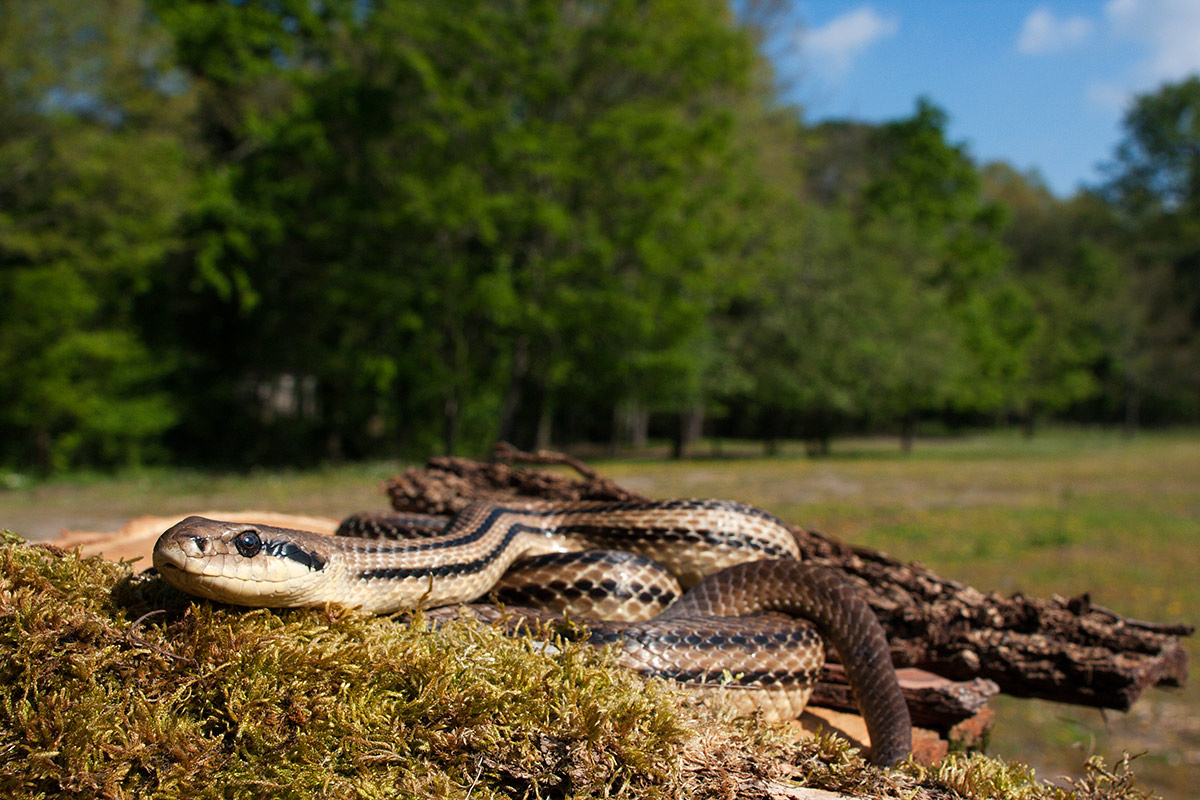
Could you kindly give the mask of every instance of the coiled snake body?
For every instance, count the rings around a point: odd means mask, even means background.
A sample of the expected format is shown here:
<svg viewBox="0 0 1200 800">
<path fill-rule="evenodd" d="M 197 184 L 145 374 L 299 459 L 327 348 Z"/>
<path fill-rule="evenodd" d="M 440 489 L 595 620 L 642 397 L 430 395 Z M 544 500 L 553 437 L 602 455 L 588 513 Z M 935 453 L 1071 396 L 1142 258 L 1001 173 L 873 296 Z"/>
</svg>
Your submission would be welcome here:
<svg viewBox="0 0 1200 800">
<path fill-rule="evenodd" d="M 822 636 L 837 649 L 867 724 L 875 763 L 890 764 L 906 756 L 912 742 L 909 715 L 890 661 L 886 637 L 872 610 L 836 572 L 799 562 L 795 538 L 779 520 L 760 509 L 716 499 L 614 502 L 471 504 L 439 530 L 440 519 L 414 516 L 397 522 L 411 534 L 397 538 L 361 538 L 364 530 L 377 527 L 371 519 L 351 518 L 338 536 L 190 517 L 165 532 L 154 546 L 154 564 L 165 579 L 186 592 L 222 602 L 258 607 L 300 607 L 337 603 L 379 613 L 462 604 L 495 592 L 501 599 L 524 584 L 556 608 L 583 608 L 587 616 L 623 616 L 634 621 L 588 621 L 591 642 L 616 645 L 621 662 L 641 672 L 671 678 L 702 691 L 721 692 L 745 712 L 757 706 L 775 718 L 799 715 L 823 666 Z M 567 570 L 580 573 L 572 584 L 562 576 Z M 593 548 L 618 548 L 625 553 L 600 552 Z M 672 578 L 647 559 L 664 566 Z"/>
</svg>

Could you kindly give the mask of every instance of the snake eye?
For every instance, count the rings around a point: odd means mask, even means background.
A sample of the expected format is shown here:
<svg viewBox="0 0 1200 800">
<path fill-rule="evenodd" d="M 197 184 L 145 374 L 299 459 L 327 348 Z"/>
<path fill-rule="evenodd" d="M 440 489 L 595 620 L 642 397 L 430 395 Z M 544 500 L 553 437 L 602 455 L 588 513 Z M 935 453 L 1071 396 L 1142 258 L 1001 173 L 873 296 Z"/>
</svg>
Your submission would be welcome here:
<svg viewBox="0 0 1200 800">
<path fill-rule="evenodd" d="M 254 556 L 261 550 L 262 544 L 257 532 L 253 530 L 245 530 L 240 533 L 234 538 L 233 542 L 240 555 L 249 558 Z"/>
</svg>

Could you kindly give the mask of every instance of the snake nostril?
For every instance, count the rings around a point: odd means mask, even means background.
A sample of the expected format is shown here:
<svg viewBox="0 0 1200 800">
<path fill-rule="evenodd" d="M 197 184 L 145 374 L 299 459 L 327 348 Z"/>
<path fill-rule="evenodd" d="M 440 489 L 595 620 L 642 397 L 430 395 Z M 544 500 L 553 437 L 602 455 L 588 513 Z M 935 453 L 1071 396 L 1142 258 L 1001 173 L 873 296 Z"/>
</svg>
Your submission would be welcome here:
<svg viewBox="0 0 1200 800">
<path fill-rule="evenodd" d="M 206 546 L 206 538 L 195 536 L 191 537 L 197 548 L 200 553 L 204 553 Z"/>
</svg>

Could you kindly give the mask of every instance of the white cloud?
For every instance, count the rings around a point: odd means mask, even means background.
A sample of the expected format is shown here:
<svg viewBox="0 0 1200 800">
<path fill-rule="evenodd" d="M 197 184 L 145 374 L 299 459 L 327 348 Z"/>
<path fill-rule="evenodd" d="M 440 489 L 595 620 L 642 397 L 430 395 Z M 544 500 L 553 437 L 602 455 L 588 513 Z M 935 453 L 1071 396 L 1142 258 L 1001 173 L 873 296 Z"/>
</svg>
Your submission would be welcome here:
<svg viewBox="0 0 1200 800">
<path fill-rule="evenodd" d="M 882 16 L 869 6 L 863 6 L 838 16 L 821 26 L 801 31 L 797 36 L 802 51 L 814 66 L 833 77 L 841 77 L 850 71 L 855 60 L 877 42 L 895 35 L 899 29 L 899 18 Z"/>
<path fill-rule="evenodd" d="M 1179 79 L 1200 70 L 1200 3 L 1195 0 L 1110 0 L 1105 7 L 1105 15 L 1115 36 L 1134 40 L 1150 48 L 1148 57 L 1137 66 L 1138 77 L 1143 81 L 1156 82 Z"/>
<path fill-rule="evenodd" d="M 1121 86 L 1110 82 L 1092 82 L 1087 88 L 1087 96 L 1092 105 L 1113 113 L 1122 114 L 1128 109 L 1131 98 L 1131 93 Z"/>
<path fill-rule="evenodd" d="M 1088 39 L 1094 28 L 1094 23 L 1089 18 L 1077 16 L 1058 19 L 1048 8 L 1041 6 L 1032 11 L 1023 23 L 1017 42 L 1017 47 L 1020 52 L 1033 55 L 1064 51 L 1082 43 Z"/>
<path fill-rule="evenodd" d="M 1200 3 L 1195 0 L 1109 0 L 1104 7 L 1104 15 L 1110 37 L 1114 40 L 1135 42 L 1144 48 L 1145 55 L 1121 76 L 1102 82 L 1095 82 L 1088 87 L 1087 94 L 1092 105 L 1106 110 L 1123 113 L 1128 109 L 1135 94 L 1154 90 L 1163 82 L 1179 80 L 1200 72 Z"/>
</svg>

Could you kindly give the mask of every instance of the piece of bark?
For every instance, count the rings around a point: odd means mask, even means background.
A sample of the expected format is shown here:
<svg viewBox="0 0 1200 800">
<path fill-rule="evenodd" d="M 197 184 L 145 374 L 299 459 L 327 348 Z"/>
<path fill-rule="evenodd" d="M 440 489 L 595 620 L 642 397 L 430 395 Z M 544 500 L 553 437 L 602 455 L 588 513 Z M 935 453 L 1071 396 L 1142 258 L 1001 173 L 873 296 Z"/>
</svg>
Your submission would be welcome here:
<svg viewBox="0 0 1200 800">
<path fill-rule="evenodd" d="M 811 702 L 800 717 L 790 723 L 793 730 L 801 737 L 811 736 L 823 730 L 834 732 L 865 751 L 870 750 L 870 739 L 864 719 L 855 712 L 849 712 L 818 706 Z M 912 733 L 912 747 L 910 755 L 915 762 L 924 766 L 931 766 L 942 760 L 949 751 L 952 742 L 934 730 L 914 726 Z"/>
<path fill-rule="evenodd" d="M 455 457 L 441 457 L 430 459 L 424 468 L 410 468 L 386 482 L 385 489 L 394 508 L 399 511 L 432 514 L 454 514 L 474 500 L 507 501 L 519 499 L 550 499 L 564 501 L 589 500 L 619 500 L 638 499 L 642 496 L 597 475 L 575 458 L 552 453 L 523 453 L 502 442 L 496 449 L 496 462 L 481 462 Z M 574 479 L 546 471 L 517 469 L 504 462 L 568 465 L 582 473 L 583 479 Z"/>
<path fill-rule="evenodd" d="M 993 681 L 978 678 L 967 681 L 954 681 L 919 669 L 901 668 L 896 671 L 914 726 L 931 729 L 945 736 L 958 724 L 977 715 L 1000 689 Z M 810 702 L 823 707 L 846 711 L 856 712 L 857 706 L 843 668 L 840 664 L 828 663 L 825 667 Z"/>
<path fill-rule="evenodd" d="M 954 726 L 944 735 L 949 744 L 957 750 L 965 750 L 980 749 L 984 747 L 995 720 L 995 712 L 989 707 L 984 707 L 973 716 L 962 721 Z"/>
<path fill-rule="evenodd" d="M 1043 599 L 987 593 L 942 577 L 918 564 L 905 564 L 872 549 L 848 546 L 820 533 L 792 527 L 804 560 L 832 567 L 846 574 L 876 611 L 889 635 L 893 659 L 898 666 L 915 666 L 961 682 L 979 678 L 993 680 L 1005 693 L 1124 710 L 1148 687 L 1157 684 L 1182 685 L 1187 678 L 1187 655 L 1178 638 L 1193 634 L 1193 627 L 1129 620 L 1090 603 L 1089 597 Z M 522 453 L 504 445 L 496 453 L 505 463 L 484 463 L 453 457 L 433 458 L 424 469 L 410 469 L 388 483 L 387 489 L 396 510 L 448 514 L 475 500 L 508 501 L 516 499 L 579 500 L 646 499 L 556 453 Z M 516 469 L 511 463 L 574 465 L 583 478 L 577 479 L 542 470 Z"/>
</svg>

